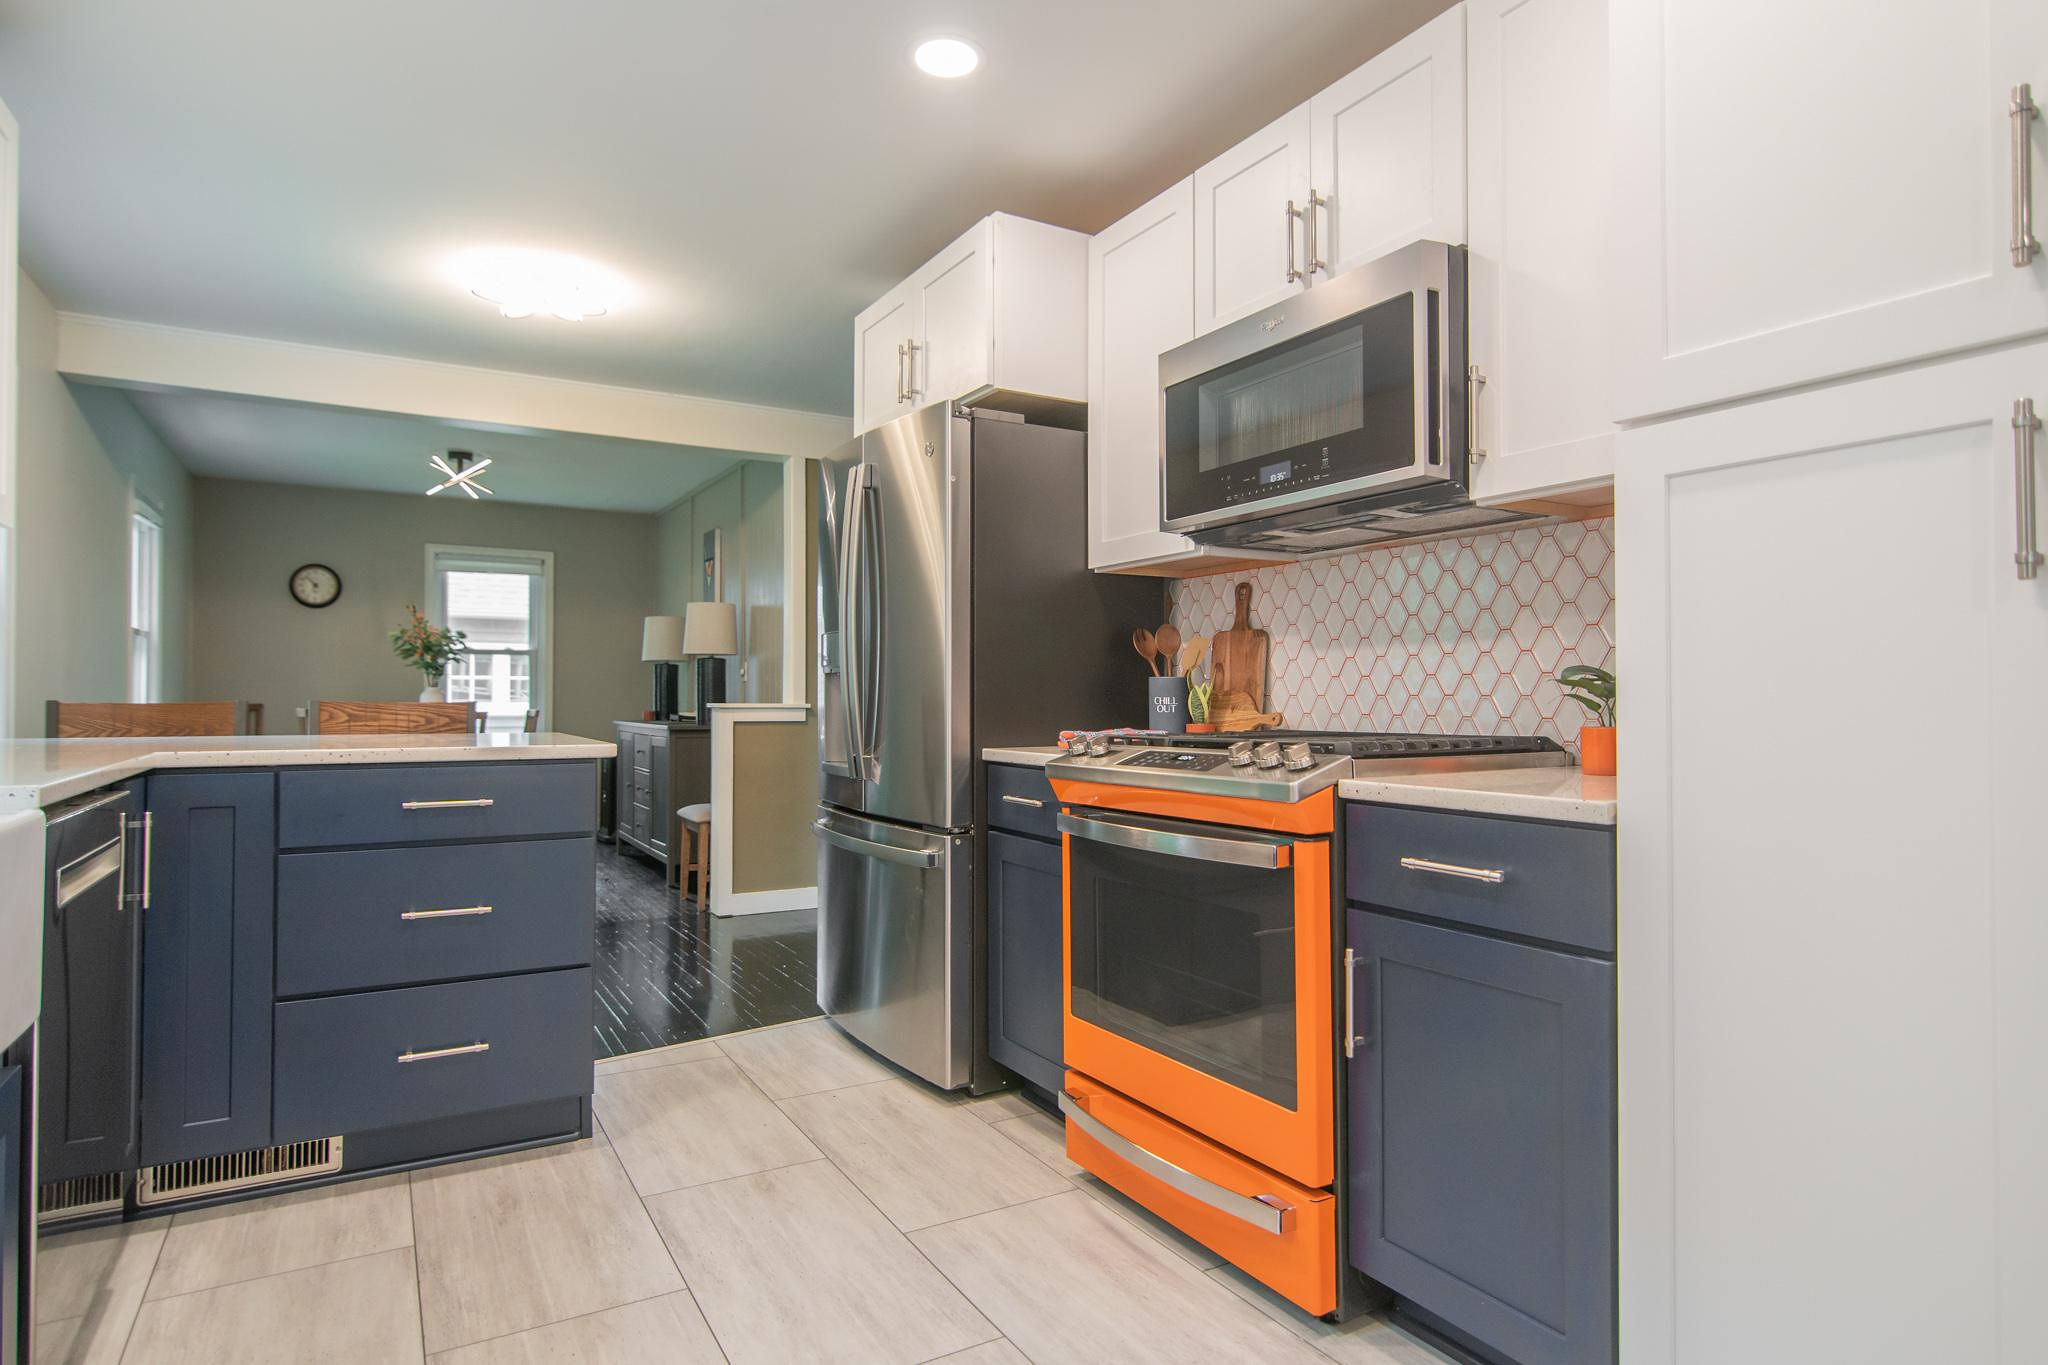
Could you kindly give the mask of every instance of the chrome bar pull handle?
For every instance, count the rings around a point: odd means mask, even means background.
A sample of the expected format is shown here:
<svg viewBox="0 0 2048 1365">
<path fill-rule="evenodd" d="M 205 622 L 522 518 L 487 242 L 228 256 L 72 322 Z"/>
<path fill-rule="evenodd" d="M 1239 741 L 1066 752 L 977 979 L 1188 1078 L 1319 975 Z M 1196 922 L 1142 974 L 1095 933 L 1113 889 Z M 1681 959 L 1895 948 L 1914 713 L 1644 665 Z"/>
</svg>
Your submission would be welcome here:
<svg viewBox="0 0 2048 1365">
<path fill-rule="evenodd" d="M 2043 563 L 2043 556 L 2036 547 L 2036 495 L 2034 433 L 2043 426 L 2030 397 L 2015 400 L 2012 421 L 2015 474 L 2016 530 L 2016 552 L 2014 558 L 2019 580 L 2030 581 L 2036 578 Z"/>
<path fill-rule="evenodd" d="M 1480 397 L 1488 379 L 1475 363 L 1468 366 L 1467 377 L 1468 439 L 1471 460 L 1475 463 L 1486 459 L 1488 451 L 1479 443 L 1479 427 Z"/>
<path fill-rule="evenodd" d="M 1294 200 L 1289 199 L 1286 204 L 1285 213 L 1286 217 L 1287 261 L 1286 279 L 1289 284 L 1305 281 L 1308 275 L 1297 267 L 1295 223 L 1304 216 L 1302 209 L 1298 208 Z"/>
<path fill-rule="evenodd" d="M 918 384 L 918 353 L 922 348 L 919 343 L 912 340 L 906 343 L 906 366 L 905 397 L 906 401 L 914 401 L 920 397 L 922 392 Z"/>
<path fill-rule="evenodd" d="M 895 401 L 899 403 L 906 401 L 904 374 L 905 343 L 899 342 L 896 351 L 897 363 L 895 393 Z"/>
<path fill-rule="evenodd" d="M 1497 885 L 1504 883 L 1506 873 L 1500 869 L 1487 869 L 1447 863 L 1427 859 L 1404 856 L 1399 859 L 1399 865 L 1406 870 L 1429 873 Z"/>
<path fill-rule="evenodd" d="M 1356 1030 L 1356 1009 L 1355 978 L 1357 959 L 1356 951 L 1346 947 L 1343 956 L 1344 982 L 1343 999 L 1344 1056 L 1348 1059 L 1355 1058 L 1357 1046 L 1362 1040 Z"/>
<path fill-rule="evenodd" d="M 458 907 L 423 910 L 409 910 L 401 913 L 401 920 L 410 921 L 457 917 L 470 917 L 485 916 L 493 913 L 493 907 L 489 905 Z"/>
<path fill-rule="evenodd" d="M 407 811 L 417 811 L 468 808 L 491 808 L 495 803 L 493 798 L 471 798 L 467 799 L 418 800 L 401 802 L 401 809 Z"/>
<path fill-rule="evenodd" d="M 1044 807 L 1045 803 L 1042 799 L 1027 797 L 1009 793 L 1005 793 L 1000 798 L 1002 802 L 1036 809 Z"/>
<path fill-rule="evenodd" d="M 403 1064 L 488 1052 L 491 1046 L 488 1042 L 478 1041 L 467 1044 L 427 1050 L 409 1050 L 397 1055 L 396 1062 Z"/>
<path fill-rule="evenodd" d="M 1311 277 L 1318 271 L 1328 272 L 1328 264 L 1319 258 L 1319 236 L 1317 216 L 1318 210 L 1327 208 L 1329 200 L 1318 193 L 1311 187 L 1304 215 L 1306 244 L 1306 267 L 1303 278 Z"/>
<path fill-rule="evenodd" d="M 142 821 L 143 841 L 143 862 L 140 898 L 140 908 L 145 911 L 150 908 L 153 870 L 153 812 L 145 810 Z"/>
<path fill-rule="evenodd" d="M 2012 233 L 2010 245 L 2012 264 L 2017 268 L 2026 268 L 2040 251 L 2040 244 L 2034 235 L 2032 223 L 2032 125 L 2039 116 L 2039 109 L 2032 96 L 2030 84 L 2022 83 L 2013 88 L 2009 109 L 2011 123 Z"/>
</svg>

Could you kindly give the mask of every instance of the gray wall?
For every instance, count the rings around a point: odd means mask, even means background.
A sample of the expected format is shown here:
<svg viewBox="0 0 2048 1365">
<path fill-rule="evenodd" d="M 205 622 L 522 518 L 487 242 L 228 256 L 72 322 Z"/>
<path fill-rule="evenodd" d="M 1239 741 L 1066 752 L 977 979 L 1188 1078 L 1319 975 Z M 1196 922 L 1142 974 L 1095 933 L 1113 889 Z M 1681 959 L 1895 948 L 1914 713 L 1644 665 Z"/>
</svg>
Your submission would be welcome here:
<svg viewBox="0 0 2048 1365">
<path fill-rule="evenodd" d="M 739 606 L 739 657 L 727 660 L 729 700 L 755 702 L 782 701 L 784 582 L 782 519 L 783 467 L 779 461 L 749 460 L 665 510 L 659 517 L 660 610 L 665 614 L 683 615 L 688 604 L 702 597 L 702 544 L 705 533 L 715 528 L 723 534 L 723 600 Z M 694 666 L 685 664 L 685 702 L 692 704 Z"/>
<path fill-rule="evenodd" d="M 203 699 L 188 690 L 192 548 L 192 482 L 180 463 L 143 422 L 126 395 L 116 390 L 69 384 L 55 370 L 56 313 L 42 289 L 24 272 L 19 275 L 20 395 L 12 734 L 41 736 L 47 700 L 126 700 L 128 695 L 128 552 L 131 491 L 162 514 L 163 700 Z"/>
<path fill-rule="evenodd" d="M 408 701 L 418 695 L 421 678 L 391 655 L 388 637 L 410 603 L 425 603 L 425 545 L 434 543 L 555 553 L 555 695 L 549 722 L 556 730 L 609 740 L 614 719 L 640 718 L 648 701 L 647 669 L 639 660 L 642 618 L 657 610 L 657 526 L 653 515 L 566 510 L 499 502 L 360 492 L 204 478 L 194 480 L 193 688 L 201 694 L 264 702 L 269 732 L 297 732 L 295 709 L 315 697 Z M 344 592 L 335 605 L 317 610 L 300 607 L 287 592 L 290 571 L 307 561 L 329 564 L 343 578 Z"/>
</svg>

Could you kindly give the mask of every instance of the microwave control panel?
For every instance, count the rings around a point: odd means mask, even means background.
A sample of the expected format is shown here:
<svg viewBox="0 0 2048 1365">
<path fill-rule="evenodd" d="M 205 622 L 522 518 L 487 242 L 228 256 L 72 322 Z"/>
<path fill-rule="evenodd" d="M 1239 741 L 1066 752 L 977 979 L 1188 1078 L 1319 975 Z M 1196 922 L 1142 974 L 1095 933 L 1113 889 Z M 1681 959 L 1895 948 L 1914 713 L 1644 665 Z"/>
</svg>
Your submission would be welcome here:
<svg viewBox="0 0 2048 1365">
<path fill-rule="evenodd" d="M 1250 501 L 1315 485 L 1329 480 L 1335 475 L 1329 446 L 1319 446 L 1302 453 L 1261 461 L 1245 461 L 1242 466 L 1229 466 L 1221 471 L 1224 504 Z"/>
</svg>

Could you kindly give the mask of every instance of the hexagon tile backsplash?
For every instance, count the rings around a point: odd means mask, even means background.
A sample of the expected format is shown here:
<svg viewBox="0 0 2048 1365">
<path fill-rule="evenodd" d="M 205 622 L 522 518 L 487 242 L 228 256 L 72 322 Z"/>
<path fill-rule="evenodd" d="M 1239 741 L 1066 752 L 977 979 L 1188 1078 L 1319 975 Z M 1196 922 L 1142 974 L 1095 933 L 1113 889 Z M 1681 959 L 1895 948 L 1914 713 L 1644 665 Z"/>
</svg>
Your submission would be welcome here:
<svg viewBox="0 0 2048 1365">
<path fill-rule="evenodd" d="M 1289 727 L 1452 733 L 1536 733 L 1574 745 L 1584 712 L 1557 685 L 1554 674 L 1574 663 L 1614 667 L 1613 521 L 1604 518 L 1401 547 L 1177 581 L 1169 587 L 1169 617 L 1184 634 L 1213 634 L 1230 626 L 1234 585 L 1249 578 L 1254 587 L 1251 621 L 1271 635 L 1268 709 L 1282 713 Z"/>
</svg>

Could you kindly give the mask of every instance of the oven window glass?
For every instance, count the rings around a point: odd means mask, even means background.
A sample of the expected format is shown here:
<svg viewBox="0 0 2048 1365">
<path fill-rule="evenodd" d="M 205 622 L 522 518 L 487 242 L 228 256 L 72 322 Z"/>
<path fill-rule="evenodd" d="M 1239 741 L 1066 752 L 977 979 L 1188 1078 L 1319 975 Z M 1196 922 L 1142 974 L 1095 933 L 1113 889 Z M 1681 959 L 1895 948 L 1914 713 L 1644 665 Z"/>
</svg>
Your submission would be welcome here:
<svg viewBox="0 0 2048 1365">
<path fill-rule="evenodd" d="M 1075 1017 L 1290 1110 L 1297 1108 L 1297 1023 L 1292 869 L 1265 870 L 1121 848 L 1075 837 L 1068 841 L 1071 860 L 1072 985 L 1070 1006 Z"/>
<path fill-rule="evenodd" d="M 1416 367 L 1429 359 L 1418 351 L 1415 330 L 1416 295 L 1402 294 L 1324 327 L 1174 385 L 1166 391 L 1165 411 L 1169 515 L 1185 515 L 1333 482 L 1409 469 L 1418 459 Z"/>
</svg>

